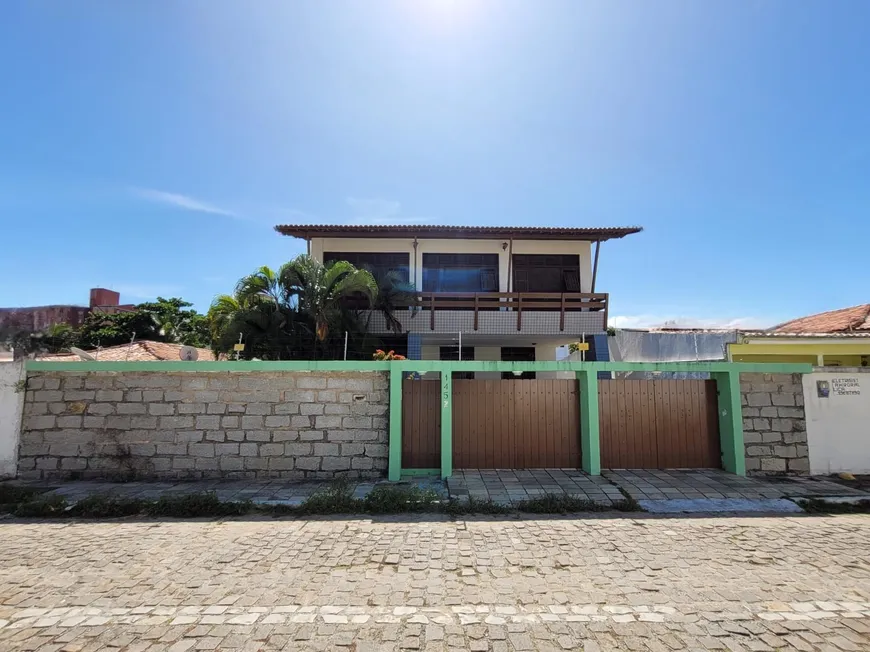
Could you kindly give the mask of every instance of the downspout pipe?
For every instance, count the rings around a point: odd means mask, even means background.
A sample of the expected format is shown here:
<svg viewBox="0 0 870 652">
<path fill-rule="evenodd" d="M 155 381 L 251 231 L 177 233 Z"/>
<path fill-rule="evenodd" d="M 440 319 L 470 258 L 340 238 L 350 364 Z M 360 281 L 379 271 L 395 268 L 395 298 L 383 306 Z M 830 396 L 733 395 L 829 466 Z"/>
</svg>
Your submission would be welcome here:
<svg viewBox="0 0 870 652">
<path fill-rule="evenodd" d="M 420 284 L 421 287 L 417 287 L 417 279 L 416 274 L 418 267 L 418 263 L 417 259 L 418 253 L 418 247 L 419 243 L 416 235 L 412 243 L 413 249 L 413 256 L 412 267 L 409 282 L 413 284 L 417 292 L 422 291 L 422 281 Z"/>
<path fill-rule="evenodd" d="M 593 272 L 591 284 L 591 293 L 595 293 L 598 266 L 600 247 L 601 241 L 597 240 L 595 243 L 595 248 L 593 268 Z"/>
<path fill-rule="evenodd" d="M 513 240 L 512 236 L 509 240 L 508 261 L 508 277 L 507 282 L 508 293 L 513 292 L 512 266 L 513 244 Z"/>
</svg>

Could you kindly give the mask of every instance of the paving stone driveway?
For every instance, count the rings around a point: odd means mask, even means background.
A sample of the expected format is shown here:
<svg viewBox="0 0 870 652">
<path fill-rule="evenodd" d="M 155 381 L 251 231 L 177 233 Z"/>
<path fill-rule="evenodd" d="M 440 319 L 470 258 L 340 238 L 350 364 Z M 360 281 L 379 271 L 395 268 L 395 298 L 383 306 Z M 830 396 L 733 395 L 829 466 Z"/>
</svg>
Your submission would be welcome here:
<svg viewBox="0 0 870 652">
<path fill-rule="evenodd" d="M 565 650 L 870 650 L 870 516 L 685 519 L 619 517 L 450 521 L 439 515 L 387 519 L 63 522 L 3 521 L 0 531 L 0 650 L 38 650 L 46 652 L 236 650 Z"/>
</svg>

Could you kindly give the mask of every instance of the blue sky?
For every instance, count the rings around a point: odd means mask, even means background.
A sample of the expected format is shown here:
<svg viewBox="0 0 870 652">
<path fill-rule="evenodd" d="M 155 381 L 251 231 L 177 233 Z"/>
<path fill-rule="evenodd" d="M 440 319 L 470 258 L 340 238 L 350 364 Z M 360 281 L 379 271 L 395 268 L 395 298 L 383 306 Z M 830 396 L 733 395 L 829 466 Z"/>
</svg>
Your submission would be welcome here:
<svg viewBox="0 0 870 652">
<path fill-rule="evenodd" d="M 685 323 L 765 325 L 813 312 L 866 302 L 870 213 L 870 39 L 870 2 L 746 1 L 417 0 L 318 2 L 194 0 L 67 2 L 9 0 L 0 7 L 0 241 L 0 306 L 86 302 L 90 286 L 117 288 L 125 301 L 138 302 L 160 294 L 183 296 L 204 310 L 215 294 L 230 291 L 236 278 L 263 264 L 277 266 L 303 250 L 300 243 L 272 232 L 273 224 L 294 222 L 584 226 L 643 225 L 644 233 L 602 246 L 599 288 L 610 293 L 617 325 L 649 324 L 677 318 Z"/>
</svg>

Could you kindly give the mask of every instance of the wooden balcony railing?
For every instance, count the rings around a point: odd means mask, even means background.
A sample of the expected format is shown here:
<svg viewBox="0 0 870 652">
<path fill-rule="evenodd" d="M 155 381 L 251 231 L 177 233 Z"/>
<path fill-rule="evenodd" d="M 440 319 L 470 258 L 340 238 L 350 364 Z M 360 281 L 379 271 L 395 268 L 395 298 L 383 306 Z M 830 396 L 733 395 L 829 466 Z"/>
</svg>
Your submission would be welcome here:
<svg viewBox="0 0 870 652">
<path fill-rule="evenodd" d="M 424 292 L 417 294 L 416 301 L 411 301 L 411 306 L 418 309 L 430 311 L 430 329 L 435 330 L 435 311 L 446 310 L 474 311 L 474 330 L 478 330 L 479 316 L 480 311 L 511 311 L 516 312 L 518 332 L 522 329 L 522 311 L 558 311 L 560 315 L 560 331 L 565 331 L 565 313 L 584 311 L 603 311 L 604 326 L 607 322 L 608 295 L 604 293 L 550 293 L 530 292 L 506 293 L 496 292 L 474 293 L 454 293 Z"/>
</svg>

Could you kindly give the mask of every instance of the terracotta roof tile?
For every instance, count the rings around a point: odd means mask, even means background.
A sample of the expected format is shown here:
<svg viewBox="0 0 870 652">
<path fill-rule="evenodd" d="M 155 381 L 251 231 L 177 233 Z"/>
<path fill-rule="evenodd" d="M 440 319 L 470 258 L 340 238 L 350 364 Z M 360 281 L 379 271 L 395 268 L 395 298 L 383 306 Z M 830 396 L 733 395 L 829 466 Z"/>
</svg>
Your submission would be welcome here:
<svg viewBox="0 0 870 652">
<path fill-rule="evenodd" d="M 863 304 L 858 306 L 820 313 L 800 318 L 777 325 L 770 329 L 771 332 L 786 333 L 833 333 L 857 331 L 870 331 L 870 304 Z"/>
<path fill-rule="evenodd" d="M 133 343 L 114 346 L 87 352 L 96 357 L 98 361 L 110 361 L 114 362 L 133 361 L 180 361 L 179 352 L 183 345 L 142 340 Z M 80 360 L 74 353 L 42 356 L 37 359 L 48 361 L 62 361 L 67 362 Z M 199 354 L 198 361 L 211 361 L 215 359 L 211 350 L 200 348 L 196 348 Z"/>
</svg>

